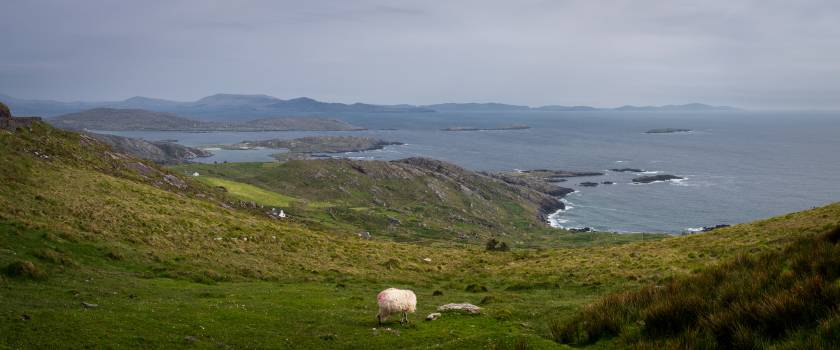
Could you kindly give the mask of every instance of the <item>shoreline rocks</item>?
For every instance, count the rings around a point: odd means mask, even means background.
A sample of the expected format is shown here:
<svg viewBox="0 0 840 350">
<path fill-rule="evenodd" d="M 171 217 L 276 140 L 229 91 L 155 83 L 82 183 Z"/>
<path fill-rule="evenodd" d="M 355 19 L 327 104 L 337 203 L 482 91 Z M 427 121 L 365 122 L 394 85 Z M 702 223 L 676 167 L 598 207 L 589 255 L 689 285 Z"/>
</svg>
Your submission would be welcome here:
<svg viewBox="0 0 840 350">
<path fill-rule="evenodd" d="M 719 225 L 709 226 L 704 226 L 701 231 L 702 232 L 709 232 L 718 229 L 723 228 L 731 226 L 727 224 L 717 224 Z"/>
</svg>

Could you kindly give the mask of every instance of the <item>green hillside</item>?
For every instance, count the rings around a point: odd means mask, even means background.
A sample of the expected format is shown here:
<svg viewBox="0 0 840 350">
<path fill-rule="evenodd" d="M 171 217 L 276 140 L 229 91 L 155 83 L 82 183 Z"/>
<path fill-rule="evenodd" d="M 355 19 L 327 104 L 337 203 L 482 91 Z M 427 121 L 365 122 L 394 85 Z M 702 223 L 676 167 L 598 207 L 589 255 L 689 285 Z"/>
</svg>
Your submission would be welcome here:
<svg viewBox="0 0 840 350">
<path fill-rule="evenodd" d="M 554 231 L 549 229 L 544 218 L 547 212 L 564 204 L 547 194 L 524 186 L 512 185 L 492 177 L 469 171 L 448 163 L 424 158 L 412 158 L 398 161 L 358 161 L 343 159 L 303 160 L 273 163 L 187 164 L 174 169 L 185 174 L 201 173 L 199 180 L 209 183 L 217 182 L 222 179 L 250 185 L 272 192 L 299 199 L 286 209 L 296 217 L 314 222 L 332 224 L 334 229 L 370 231 L 375 237 L 382 236 L 400 241 L 443 240 L 482 243 L 493 236 L 509 242 L 525 242 Z M 242 199 L 260 203 L 260 199 L 238 193 Z M 233 189 L 241 186 L 224 186 Z"/>
<path fill-rule="evenodd" d="M 538 227 L 537 206 L 515 189 L 427 160 L 361 164 L 339 160 L 195 167 L 202 175 L 196 178 L 181 175 L 184 168 L 172 171 L 115 152 L 92 138 L 38 124 L 30 131 L 0 132 L 0 316 L 0 348 L 431 348 L 564 348 L 555 341 L 556 325 L 575 324 L 586 306 L 611 293 L 679 282 L 742 255 L 757 260 L 768 254 L 788 254 L 790 245 L 823 234 L 840 223 L 840 204 L 686 237 L 592 233 L 574 234 Z M 392 322 L 379 329 L 375 320 L 377 292 L 388 287 L 412 288 L 418 295 L 418 310 L 408 327 Z M 446 314 L 437 321 L 421 321 L 440 304 L 468 301 L 484 308 L 481 315 Z M 492 236 L 527 241 L 508 252 L 485 252 L 482 239 Z M 280 220 L 267 216 L 265 206 L 289 204 L 290 219 Z M 596 347 L 629 345 L 634 339 L 621 336 L 594 343 Z M 372 241 L 356 237 L 357 229 L 376 229 Z M 390 215 L 402 222 L 391 232 L 381 224 Z M 454 238 L 458 232 L 475 232 L 477 237 L 463 242 Z M 485 226 L 479 220 L 492 211 L 500 219 Z M 454 220 L 447 213 L 454 212 L 465 220 Z"/>
</svg>

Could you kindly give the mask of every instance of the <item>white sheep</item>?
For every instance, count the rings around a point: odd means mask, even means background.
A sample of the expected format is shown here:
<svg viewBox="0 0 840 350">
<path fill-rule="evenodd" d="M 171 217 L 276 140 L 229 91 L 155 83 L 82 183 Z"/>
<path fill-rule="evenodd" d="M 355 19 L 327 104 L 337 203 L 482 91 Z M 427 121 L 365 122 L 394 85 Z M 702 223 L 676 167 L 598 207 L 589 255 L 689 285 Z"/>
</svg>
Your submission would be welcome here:
<svg viewBox="0 0 840 350">
<path fill-rule="evenodd" d="M 398 313 L 401 313 L 400 323 L 409 323 L 407 314 L 416 312 L 416 296 L 413 291 L 393 288 L 389 288 L 384 290 L 377 295 L 379 310 L 377 317 L 380 326 L 382 325 L 382 321 L 387 319 L 388 316 Z"/>
</svg>

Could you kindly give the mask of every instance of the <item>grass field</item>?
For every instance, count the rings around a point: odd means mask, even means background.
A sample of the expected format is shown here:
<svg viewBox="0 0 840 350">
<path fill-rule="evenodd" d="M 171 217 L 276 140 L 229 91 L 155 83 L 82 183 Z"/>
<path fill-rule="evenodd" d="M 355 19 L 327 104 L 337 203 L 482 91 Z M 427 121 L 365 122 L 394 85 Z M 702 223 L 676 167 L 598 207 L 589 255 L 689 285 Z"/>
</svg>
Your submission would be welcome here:
<svg viewBox="0 0 840 350">
<path fill-rule="evenodd" d="M 274 192 L 268 191 L 252 185 L 220 178 L 204 176 L 195 177 L 196 180 L 212 186 L 223 187 L 233 197 L 267 206 L 284 207 L 290 206 L 297 199 Z"/>
<path fill-rule="evenodd" d="M 342 214 L 331 216 L 328 210 L 355 212 L 374 211 L 373 219 L 403 205 L 378 208 L 330 197 L 309 187 L 281 192 L 268 185 L 201 171 L 224 181 L 204 183 L 129 157 L 109 153 L 108 149 L 79 135 L 38 126 L 32 132 L 0 133 L 0 264 L 0 348 L 373 348 L 477 348 L 508 349 L 569 347 L 554 341 L 552 325 L 571 323 L 591 304 L 612 293 L 670 283 L 694 276 L 741 256 L 781 254 L 798 240 L 821 235 L 840 223 L 840 204 L 684 237 L 595 233 L 577 234 L 538 228 L 520 234 L 532 237 L 509 252 L 486 252 L 480 240 L 464 242 L 437 237 L 413 244 L 377 234 L 372 241 L 359 239 L 355 233 L 366 225 L 361 221 L 344 221 Z M 389 286 L 414 289 L 418 296 L 418 310 L 410 327 L 391 323 L 380 329 L 375 322 L 377 292 Z M 478 316 L 447 314 L 437 321 L 420 320 L 440 304 L 467 301 L 485 308 Z M 291 220 L 273 220 L 260 209 L 238 207 L 237 202 L 260 198 L 273 203 L 285 200 L 292 214 Z M 275 169 L 294 171 L 276 163 L 251 164 L 224 171 L 261 174 Z M 625 338 L 604 337 L 584 345 L 596 348 L 631 347 Z M 294 198 L 304 202 L 333 201 L 330 207 L 296 206 Z M 316 173 L 318 162 L 295 165 Z M 405 209 L 401 221 L 417 214 Z"/>
</svg>

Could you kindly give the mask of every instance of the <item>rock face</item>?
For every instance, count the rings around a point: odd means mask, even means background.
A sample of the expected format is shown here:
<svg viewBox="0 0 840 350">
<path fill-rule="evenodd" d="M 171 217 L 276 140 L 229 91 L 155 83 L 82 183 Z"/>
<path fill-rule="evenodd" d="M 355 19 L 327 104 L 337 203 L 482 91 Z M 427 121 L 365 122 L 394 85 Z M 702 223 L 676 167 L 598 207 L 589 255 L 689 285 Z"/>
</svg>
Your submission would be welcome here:
<svg viewBox="0 0 840 350">
<path fill-rule="evenodd" d="M 673 175 L 664 174 L 662 175 L 658 175 L 646 176 L 638 177 L 631 180 L 635 183 L 650 183 L 660 181 L 664 181 L 684 179 L 685 178 Z"/>
<path fill-rule="evenodd" d="M 31 127 L 33 123 L 41 121 L 41 117 L 16 117 L 12 116 L 10 109 L 4 104 L 0 101 L 0 129 L 6 129 L 14 131 L 19 128 Z"/>
<path fill-rule="evenodd" d="M 207 157 L 212 155 L 212 153 L 199 149 L 193 148 L 170 142 L 160 141 L 149 141 L 112 135 L 89 133 L 86 134 L 98 140 L 111 146 L 114 151 L 132 155 L 141 158 L 151 160 L 160 164 L 177 164 L 186 162 L 199 157 Z"/>
</svg>

